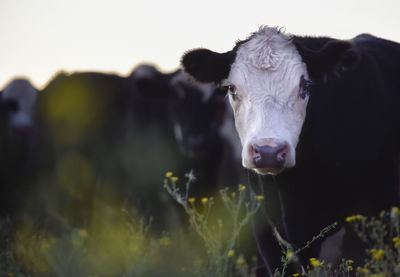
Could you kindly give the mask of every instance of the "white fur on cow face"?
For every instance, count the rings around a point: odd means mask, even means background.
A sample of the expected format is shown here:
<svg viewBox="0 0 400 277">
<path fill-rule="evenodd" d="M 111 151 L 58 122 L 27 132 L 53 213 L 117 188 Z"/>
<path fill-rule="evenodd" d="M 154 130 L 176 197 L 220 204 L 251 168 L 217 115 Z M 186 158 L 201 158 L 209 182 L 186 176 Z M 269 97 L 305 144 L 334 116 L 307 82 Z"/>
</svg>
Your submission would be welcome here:
<svg viewBox="0 0 400 277">
<path fill-rule="evenodd" d="M 244 167 L 251 168 L 261 174 L 277 173 L 264 169 L 256 169 L 249 151 L 249 147 L 254 141 L 267 138 L 280 140 L 288 144 L 289 150 L 283 168 L 293 167 L 295 163 L 295 150 L 305 117 L 308 98 L 303 99 L 299 95 L 299 87 L 301 76 L 308 77 L 306 66 L 302 61 L 301 57 L 289 37 L 279 31 L 275 28 L 263 27 L 246 42 L 240 45 L 237 50 L 237 54 L 226 82 L 227 85 L 233 85 L 236 89 L 235 97 L 230 96 L 230 102 L 234 111 L 236 128 L 242 143 L 242 161 Z"/>
</svg>

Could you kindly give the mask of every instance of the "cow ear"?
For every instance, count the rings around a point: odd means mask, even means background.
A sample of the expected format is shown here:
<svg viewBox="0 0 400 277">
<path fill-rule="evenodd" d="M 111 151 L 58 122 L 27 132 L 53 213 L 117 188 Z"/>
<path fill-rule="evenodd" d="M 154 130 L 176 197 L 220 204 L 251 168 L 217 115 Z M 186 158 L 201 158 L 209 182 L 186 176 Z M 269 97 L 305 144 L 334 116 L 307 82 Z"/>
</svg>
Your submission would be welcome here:
<svg viewBox="0 0 400 277">
<path fill-rule="evenodd" d="M 154 66 L 148 65 L 140 65 L 130 75 L 129 79 L 132 85 L 140 95 L 149 98 L 166 98 L 170 96 L 170 89 L 169 85 L 170 79 L 177 73 L 164 74 L 159 71 Z"/>
<path fill-rule="evenodd" d="M 184 70 L 196 80 L 200 82 L 204 82 L 208 83 L 213 82 L 217 83 L 228 77 L 230 71 L 231 65 L 234 61 L 236 54 L 234 51 L 231 51 L 223 53 L 219 53 L 206 49 L 196 49 L 188 52 L 184 54 L 181 60 L 181 64 Z"/>
<path fill-rule="evenodd" d="M 313 81 L 318 81 L 325 78 L 332 73 L 338 75 L 344 71 L 350 70 L 355 67 L 359 60 L 359 54 L 353 42 L 333 39 L 328 41 L 319 49 L 310 49 L 299 40 L 294 39 L 294 42 L 304 62 L 306 63 L 309 76 Z"/>
</svg>

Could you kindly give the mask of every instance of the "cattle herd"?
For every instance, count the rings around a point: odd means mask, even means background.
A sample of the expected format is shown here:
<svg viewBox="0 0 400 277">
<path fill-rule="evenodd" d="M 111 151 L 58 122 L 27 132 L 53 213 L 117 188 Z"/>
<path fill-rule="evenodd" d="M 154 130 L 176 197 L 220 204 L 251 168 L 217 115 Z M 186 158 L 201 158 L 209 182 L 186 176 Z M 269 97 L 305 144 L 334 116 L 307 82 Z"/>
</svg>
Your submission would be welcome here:
<svg viewBox="0 0 400 277">
<path fill-rule="evenodd" d="M 207 49 L 194 49 L 185 53 L 181 61 L 182 69 L 169 73 L 162 73 L 151 65 L 140 65 L 128 76 L 89 72 L 59 73 L 41 90 L 37 90 L 26 79 L 14 79 L 0 92 L 0 152 L 0 212 L 2 217 L 23 218 L 36 216 L 46 224 L 60 217 L 68 219 L 68 224 L 84 225 L 98 198 L 133 204 L 145 214 L 160 215 L 160 228 L 165 228 L 174 211 L 164 208 L 166 199 L 162 189 L 162 178 L 167 170 L 181 176 L 193 169 L 196 178 L 190 193 L 198 197 L 211 195 L 220 188 L 248 181 L 252 190 L 265 195 L 264 206 L 253 219 L 253 230 L 260 257 L 259 276 L 273 276 L 274 269 L 281 265 L 281 251 L 275 232 L 296 248 L 302 246 L 323 228 L 336 221 L 340 224 L 332 233 L 299 254 L 300 263 L 306 264 L 309 257 L 317 257 L 335 265 L 344 257 L 362 261 L 364 254 L 361 243 L 344 222 L 345 217 L 353 214 L 376 215 L 382 210 L 399 205 L 400 147 L 400 47 L 397 43 L 364 34 L 349 40 L 339 40 L 327 37 L 305 37 L 287 34 L 276 28 L 262 27 L 247 39 L 237 42 L 233 50 L 221 54 Z"/>
</svg>

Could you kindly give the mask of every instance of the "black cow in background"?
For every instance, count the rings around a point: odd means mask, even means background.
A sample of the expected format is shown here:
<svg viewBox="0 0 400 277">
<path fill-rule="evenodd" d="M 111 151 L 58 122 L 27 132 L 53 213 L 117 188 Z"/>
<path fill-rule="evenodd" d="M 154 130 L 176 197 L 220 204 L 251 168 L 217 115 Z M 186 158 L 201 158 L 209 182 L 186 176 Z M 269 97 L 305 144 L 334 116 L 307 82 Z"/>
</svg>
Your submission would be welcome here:
<svg viewBox="0 0 400 277">
<path fill-rule="evenodd" d="M 23 199 L 32 189 L 31 177 L 33 142 L 35 127 L 35 122 L 34 115 L 38 91 L 27 79 L 18 78 L 9 82 L 0 93 L 0 216 L 12 216 L 18 214 L 24 203 Z"/>
<path fill-rule="evenodd" d="M 68 74 L 60 73 L 44 88 L 38 101 L 38 122 L 40 133 L 38 152 L 40 156 L 36 180 L 39 187 L 37 197 L 45 197 L 39 210 L 48 212 L 58 220 L 62 220 L 68 225 L 85 225 L 90 221 L 92 211 L 101 204 L 118 207 L 131 207 L 132 203 L 146 199 L 159 198 L 157 189 L 162 191 L 162 178 L 166 171 L 178 168 L 179 160 L 173 155 L 175 144 L 172 129 L 168 127 L 168 119 L 167 106 L 150 100 L 137 93 L 135 86 L 137 80 L 116 75 L 90 72 Z M 151 206 L 150 215 L 164 202 L 155 200 Z M 34 196 L 31 205 L 35 205 L 36 200 Z"/>
<path fill-rule="evenodd" d="M 360 242 L 344 222 L 345 217 L 353 214 L 376 215 L 382 210 L 399 204 L 399 179 L 398 172 L 400 137 L 400 82 L 398 76 L 400 69 L 400 44 L 368 35 L 361 35 L 349 41 L 338 40 L 326 37 L 306 37 L 286 35 L 276 28 L 262 27 L 245 40 L 238 42 L 232 51 L 218 53 L 205 49 L 196 49 L 186 53 L 182 60 L 183 69 L 199 81 L 219 83 L 226 88 L 235 116 L 236 127 L 243 146 L 242 157 L 244 166 L 264 176 L 265 189 L 270 188 L 266 197 L 275 196 L 276 205 L 266 208 L 269 220 L 262 213 L 254 219 L 255 234 L 260 254 L 267 272 L 258 272 L 260 276 L 273 275 L 275 269 L 281 265 L 280 248 L 272 232 L 274 226 L 296 249 L 302 246 L 323 228 L 337 221 L 340 226 L 334 234 L 299 253 L 302 264 L 308 264 L 308 258 L 317 257 L 333 264 L 339 263 L 341 258 L 352 259 L 361 263 L 365 254 Z"/>
<path fill-rule="evenodd" d="M 134 210 L 145 217 L 154 216 L 154 227 L 159 230 L 166 229 L 182 216 L 176 211 L 171 199 L 161 186 L 166 172 L 171 170 L 177 176 L 182 177 L 192 169 L 197 178 L 190 190 L 191 195 L 196 197 L 209 196 L 216 191 L 217 184 L 228 185 L 232 182 L 236 183 L 235 174 L 226 169 L 228 178 L 221 177 L 220 171 L 223 152 L 230 147 L 228 143 L 222 143 L 220 131 L 225 115 L 224 95 L 213 86 L 198 86 L 179 70 L 171 73 L 161 73 L 152 65 L 140 65 L 127 77 L 110 74 L 86 72 L 68 74 L 60 73 L 52 79 L 40 93 L 37 106 L 37 120 L 38 130 L 36 138 L 35 157 L 37 193 L 28 202 L 31 211 L 36 211 L 40 215 L 44 211 L 58 222 L 64 222 L 68 225 L 85 225 L 90 221 L 91 213 L 99 202 Z"/>
<path fill-rule="evenodd" d="M 234 132 L 233 118 L 226 106 L 225 91 L 211 84 L 200 84 L 195 82 L 185 73 L 179 70 L 171 74 L 162 74 L 153 67 L 146 65 L 142 65 L 135 70 L 134 74 L 141 75 L 137 90 L 149 96 L 153 101 L 158 101 L 167 106 L 175 137 L 185 162 L 185 170 L 192 169 L 196 179 L 190 190 L 191 196 L 203 197 L 214 195 L 216 191 L 224 187 L 237 184 L 242 171 L 238 157 L 238 145 L 240 146 L 237 136 Z M 142 74 L 147 71 L 147 75 Z"/>
</svg>

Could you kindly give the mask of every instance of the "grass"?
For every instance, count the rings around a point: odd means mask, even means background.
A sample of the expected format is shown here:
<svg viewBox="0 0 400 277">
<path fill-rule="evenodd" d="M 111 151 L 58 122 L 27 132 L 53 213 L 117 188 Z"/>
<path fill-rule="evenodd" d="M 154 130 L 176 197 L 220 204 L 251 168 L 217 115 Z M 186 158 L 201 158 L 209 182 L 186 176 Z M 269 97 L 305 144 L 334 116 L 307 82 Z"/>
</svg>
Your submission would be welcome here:
<svg viewBox="0 0 400 277">
<path fill-rule="evenodd" d="M 217 195 L 197 199 L 189 194 L 194 177 L 190 172 L 181 180 L 168 171 L 164 180 L 164 188 L 185 214 L 183 221 L 177 221 L 172 224 L 175 228 L 158 232 L 154 231 L 152 218 L 145 219 L 141 215 L 117 205 L 103 202 L 99 199 L 95 201 L 94 212 L 86 225 L 79 227 L 67 227 L 56 231 L 48 229 L 33 221 L 26 220 L 17 224 L 6 220 L 0 221 L 0 276 L 11 277 L 45 277 L 49 276 L 100 277 L 182 276 L 201 277 L 254 277 L 257 267 L 256 252 L 253 245 L 247 243 L 253 240 L 248 223 L 260 207 L 265 197 L 253 194 L 245 185 L 240 185 L 235 189 L 222 188 Z M 310 264 L 292 276 L 333 276 L 385 277 L 400 276 L 400 210 L 395 206 L 389 211 L 383 211 L 379 216 L 370 218 L 360 215 L 351 215 L 345 220 L 368 247 L 365 251 L 367 258 L 363 264 L 356 267 L 352 260 L 343 260 L 337 268 L 310 256 Z M 324 229 L 299 249 L 293 249 L 290 244 L 282 242 L 282 266 L 276 269 L 275 277 L 289 276 L 286 268 L 296 260 L 296 255 L 315 241 L 327 235 L 337 224 L 333 224 Z"/>
</svg>

